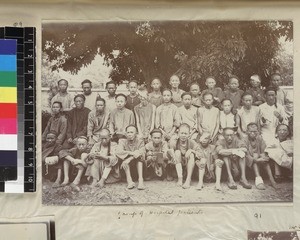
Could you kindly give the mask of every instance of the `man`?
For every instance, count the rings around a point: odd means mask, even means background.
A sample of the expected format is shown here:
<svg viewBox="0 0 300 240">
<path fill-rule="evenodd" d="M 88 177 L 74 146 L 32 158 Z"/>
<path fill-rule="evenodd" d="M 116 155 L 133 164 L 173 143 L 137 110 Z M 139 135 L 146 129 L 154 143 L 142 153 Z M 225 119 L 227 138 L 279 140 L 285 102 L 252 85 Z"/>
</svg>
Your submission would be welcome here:
<svg viewBox="0 0 300 240">
<path fill-rule="evenodd" d="M 271 75 L 271 86 L 275 88 L 277 95 L 276 94 L 276 99 L 277 103 L 281 104 L 283 107 L 286 103 L 286 101 L 287 93 L 282 89 L 280 87 L 282 83 L 281 75 L 279 73 L 275 73 Z"/>
<path fill-rule="evenodd" d="M 51 106 L 52 106 L 54 102 L 61 102 L 62 104 L 62 110 L 63 112 L 67 112 L 71 110 L 74 106 L 73 96 L 67 91 L 68 87 L 68 81 L 64 79 L 60 79 L 58 82 L 58 88 L 59 92 L 51 99 Z"/>
<path fill-rule="evenodd" d="M 110 81 L 106 83 L 106 89 L 108 93 L 108 95 L 104 97 L 104 98 L 106 102 L 106 107 L 111 113 L 116 107 L 116 98 L 115 100 L 116 95 L 116 91 L 117 87 L 116 88 L 116 83 L 112 81 Z"/>
<path fill-rule="evenodd" d="M 82 81 L 81 86 L 82 84 L 83 94 L 85 97 L 85 107 L 91 110 L 93 110 L 95 107 L 95 105 L 97 97 L 101 98 L 100 97 L 100 95 L 95 92 L 92 92 L 92 82 L 90 80 L 86 79 L 87 80 Z"/>
</svg>

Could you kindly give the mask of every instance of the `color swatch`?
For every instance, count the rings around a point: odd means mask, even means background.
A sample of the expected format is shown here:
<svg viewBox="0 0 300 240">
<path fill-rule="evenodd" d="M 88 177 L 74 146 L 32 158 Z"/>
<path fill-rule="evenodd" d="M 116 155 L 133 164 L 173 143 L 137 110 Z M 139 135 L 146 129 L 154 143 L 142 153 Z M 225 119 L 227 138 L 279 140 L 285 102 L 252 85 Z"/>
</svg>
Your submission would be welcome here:
<svg viewBox="0 0 300 240">
<path fill-rule="evenodd" d="M 17 148 L 18 134 L 17 107 L 17 40 L 13 39 L 1 39 L 0 42 L 0 167 L 17 167 Z"/>
</svg>

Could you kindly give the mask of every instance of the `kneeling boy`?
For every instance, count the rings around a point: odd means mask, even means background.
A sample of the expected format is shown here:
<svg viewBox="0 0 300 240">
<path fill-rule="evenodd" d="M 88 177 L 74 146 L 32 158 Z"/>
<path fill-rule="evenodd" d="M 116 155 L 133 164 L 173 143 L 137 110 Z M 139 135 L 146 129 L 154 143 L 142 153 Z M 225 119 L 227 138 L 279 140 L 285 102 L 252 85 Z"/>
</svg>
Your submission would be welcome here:
<svg viewBox="0 0 300 240">
<path fill-rule="evenodd" d="M 126 127 L 126 139 L 120 139 L 116 153 L 117 157 L 122 160 L 121 168 L 124 169 L 128 185 L 127 188 L 132 189 L 136 186 L 132 179 L 131 173 L 132 167 L 136 166 L 138 174 L 138 189 L 141 190 L 145 189 L 143 178 L 143 166 L 145 158 L 144 149 L 144 141 L 137 138 L 137 129 L 134 125 L 130 125 Z"/>
</svg>

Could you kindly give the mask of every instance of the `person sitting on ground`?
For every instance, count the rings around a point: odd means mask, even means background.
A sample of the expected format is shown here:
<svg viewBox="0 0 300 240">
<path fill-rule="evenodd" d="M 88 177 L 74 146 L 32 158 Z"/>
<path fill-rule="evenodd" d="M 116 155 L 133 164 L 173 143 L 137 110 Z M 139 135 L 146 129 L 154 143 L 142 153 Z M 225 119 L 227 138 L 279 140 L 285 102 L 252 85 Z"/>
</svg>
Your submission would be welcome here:
<svg viewBox="0 0 300 240">
<path fill-rule="evenodd" d="M 118 144 L 119 139 L 125 139 L 126 137 L 126 133 L 125 128 L 130 125 L 134 125 L 135 124 L 135 120 L 134 113 L 130 110 L 126 108 L 125 109 L 126 101 L 126 97 L 124 94 L 120 93 L 121 94 L 117 94 L 115 98 L 116 102 L 116 106 L 117 108 L 112 111 L 110 115 L 109 128 L 110 132 L 112 136 L 112 141 L 117 142 Z"/>
<path fill-rule="evenodd" d="M 178 139 L 174 138 L 170 139 L 169 146 L 168 155 L 172 162 L 175 166 L 177 174 L 178 180 L 177 185 L 181 187 L 181 186 L 185 189 L 189 188 L 191 184 L 191 178 L 197 157 L 199 157 L 199 145 L 193 140 L 189 139 L 190 132 L 190 128 L 188 124 L 183 123 L 179 126 L 178 131 Z M 184 185 L 183 182 L 183 168 L 185 168 L 187 172 L 187 176 Z"/>
<path fill-rule="evenodd" d="M 46 178 L 50 179 L 50 181 L 55 181 L 52 187 L 55 188 L 59 187 L 62 180 L 62 163 L 59 159 L 58 155 L 60 150 L 61 150 L 61 144 L 57 142 L 57 132 L 50 130 L 46 135 L 45 143 L 43 144 L 42 149 L 43 174 Z"/>
<path fill-rule="evenodd" d="M 212 181 L 210 180 L 215 180 L 215 189 L 219 191 L 221 191 L 222 190 L 221 185 L 221 177 L 222 167 L 224 162 L 220 159 L 219 160 L 218 155 L 216 152 L 216 147 L 210 143 L 210 137 L 209 133 L 204 132 L 200 138 L 199 137 L 200 149 L 200 159 L 195 161 L 196 166 L 198 166 L 199 170 L 199 181 L 198 185 L 196 189 L 200 191 L 203 187 L 203 180 L 205 176 L 207 180 Z"/>
<path fill-rule="evenodd" d="M 104 128 L 99 131 L 98 142 L 94 145 L 90 152 L 87 163 L 88 165 L 86 172 L 86 176 L 87 176 L 93 179 L 91 186 L 96 186 L 102 188 L 104 187 L 106 181 L 110 176 L 110 183 L 118 181 L 120 179 L 120 175 L 119 166 L 117 165 L 118 161 L 117 156 L 116 158 L 115 152 L 117 144 L 110 141 L 110 133 L 108 129 Z M 114 179 L 114 181 L 111 180 Z"/>
<path fill-rule="evenodd" d="M 173 180 L 167 171 L 168 161 L 169 161 L 167 155 L 168 148 L 168 144 L 167 142 L 163 140 L 163 134 L 161 130 L 159 129 L 153 129 L 150 134 L 151 138 L 151 140 L 145 145 L 146 159 L 146 164 L 147 174 L 150 178 L 154 175 L 159 178 L 163 180 L 164 175 L 167 175 L 167 180 Z"/>
<path fill-rule="evenodd" d="M 137 137 L 137 129 L 134 125 L 130 125 L 125 128 L 126 134 L 126 139 L 120 139 L 116 152 L 116 155 L 122 162 L 120 167 L 125 171 L 126 178 L 128 186 L 127 187 L 128 189 L 132 189 L 136 186 L 132 178 L 132 172 L 137 168 L 138 178 L 138 190 L 144 190 L 145 188 L 143 176 L 143 166 L 145 161 L 144 142 L 143 140 Z"/>
<path fill-rule="evenodd" d="M 66 136 L 67 128 L 67 121 L 66 117 L 62 114 L 62 103 L 60 102 L 53 102 L 52 107 L 52 116 L 49 120 L 45 129 L 42 135 L 42 142 L 45 142 L 46 140 L 47 134 L 52 131 L 53 131 L 59 134 L 56 139 L 56 140 L 58 144 L 62 144 L 64 141 Z"/>
<path fill-rule="evenodd" d="M 67 134 L 66 139 L 63 144 L 63 148 L 68 149 L 72 148 L 76 144 L 78 136 L 85 136 L 87 135 L 87 131 L 88 117 L 90 110 L 84 106 L 85 99 L 84 95 L 80 94 L 79 94 L 74 97 L 75 106 L 77 106 L 68 112 L 68 123 Z"/>
<path fill-rule="evenodd" d="M 237 189 L 237 186 L 234 180 L 234 176 L 236 179 L 240 174 L 240 183 L 244 188 L 249 189 L 253 188 L 248 182 L 246 178 L 246 168 L 245 155 L 247 152 L 247 148 L 243 142 L 235 135 L 234 129 L 230 128 L 225 128 L 223 131 L 223 135 L 224 139 L 219 139 L 216 144 L 217 145 L 216 150 L 220 158 L 224 161 L 226 168 L 228 176 L 228 187 L 231 189 Z"/>
<path fill-rule="evenodd" d="M 110 113 L 107 109 L 105 100 L 101 98 L 97 98 L 96 103 L 94 109 L 90 112 L 88 116 L 87 135 L 89 142 L 90 147 L 91 147 L 97 142 L 98 142 L 99 135 L 101 130 L 105 128 L 108 128 L 109 124 L 110 117 Z"/>
<path fill-rule="evenodd" d="M 63 182 L 60 186 L 64 186 L 68 185 L 71 181 L 73 182 L 69 185 L 75 190 L 78 191 L 81 189 L 77 186 L 81 183 L 81 179 L 87 166 L 86 160 L 87 160 L 89 152 L 88 147 L 88 140 L 86 136 L 80 136 L 76 138 L 76 143 L 75 147 L 72 148 L 68 150 L 69 149 L 64 149 L 59 152 L 59 157 L 63 162 L 64 181 Z"/>
<path fill-rule="evenodd" d="M 277 187 L 270 167 L 269 160 L 270 160 L 267 154 L 265 153 L 266 145 L 259 133 L 259 128 L 257 124 L 258 123 L 249 123 L 247 127 L 247 135 L 243 140 L 247 149 L 246 158 L 246 163 L 249 168 L 253 169 L 255 176 L 255 184 L 256 188 L 260 190 L 264 190 L 266 189 L 260 172 L 263 168 L 265 170 L 269 178 L 271 185 L 275 188 Z"/>
</svg>

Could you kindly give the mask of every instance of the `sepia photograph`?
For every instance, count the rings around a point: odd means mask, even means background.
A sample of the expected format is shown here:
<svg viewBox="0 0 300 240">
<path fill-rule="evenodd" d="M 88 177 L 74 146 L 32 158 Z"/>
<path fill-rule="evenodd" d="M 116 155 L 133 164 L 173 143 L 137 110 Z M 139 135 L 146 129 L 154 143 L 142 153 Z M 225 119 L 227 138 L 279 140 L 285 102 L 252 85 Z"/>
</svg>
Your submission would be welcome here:
<svg viewBox="0 0 300 240">
<path fill-rule="evenodd" d="M 293 21 L 202 21 L 42 21 L 42 115 L 42 200 L 44 205 L 95 205 L 140 204 L 209 203 L 288 203 L 293 202 Z M 275 232 L 272 236 L 268 233 L 248 235 L 248 239 L 257 240 L 278 239 Z M 298 238 L 285 238 L 294 240 Z"/>
<path fill-rule="evenodd" d="M 248 231 L 248 240 L 299 240 L 300 238 L 300 231 L 270 231 L 262 232 Z"/>
</svg>

